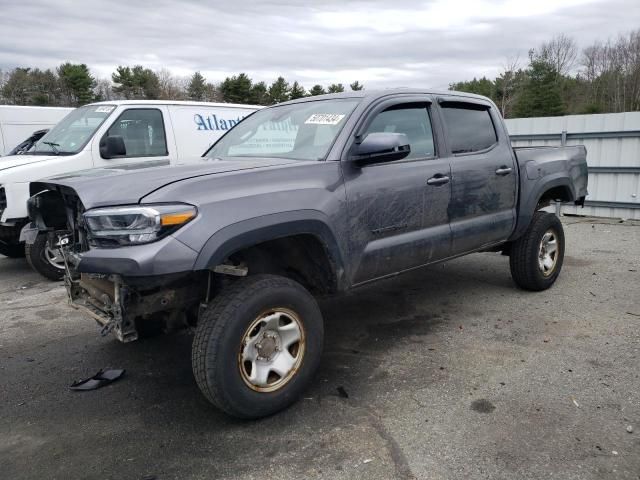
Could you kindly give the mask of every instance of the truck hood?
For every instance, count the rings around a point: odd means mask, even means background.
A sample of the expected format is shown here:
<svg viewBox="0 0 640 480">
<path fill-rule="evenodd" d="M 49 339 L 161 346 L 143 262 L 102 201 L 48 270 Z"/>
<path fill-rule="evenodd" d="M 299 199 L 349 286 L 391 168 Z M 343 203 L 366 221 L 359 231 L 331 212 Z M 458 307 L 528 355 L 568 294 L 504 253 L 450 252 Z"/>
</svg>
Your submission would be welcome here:
<svg viewBox="0 0 640 480">
<path fill-rule="evenodd" d="M 10 155 L 12 156 L 0 157 L 0 171 L 1 171 L 29 164 L 43 162 L 54 159 L 59 159 L 61 156 L 51 155 Z"/>
<path fill-rule="evenodd" d="M 157 162 L 149 162 L 86 170 L 35 182 L 31 184 L 31 193 L 34 194 L 41 190 L 62 186 L 71 188 L 77 193 L 86 209 L 104 206 L 122 205 L 139 203 L 142 198 L 166 185 L 196 177 L 253 169 L 265 168 L 294 163 L 294 160 L 271 158 L 265 159 L 243 158 L 235 160 L 200 160 L 196 163 L 180 166 L 158 166 Z"/>
</svg>

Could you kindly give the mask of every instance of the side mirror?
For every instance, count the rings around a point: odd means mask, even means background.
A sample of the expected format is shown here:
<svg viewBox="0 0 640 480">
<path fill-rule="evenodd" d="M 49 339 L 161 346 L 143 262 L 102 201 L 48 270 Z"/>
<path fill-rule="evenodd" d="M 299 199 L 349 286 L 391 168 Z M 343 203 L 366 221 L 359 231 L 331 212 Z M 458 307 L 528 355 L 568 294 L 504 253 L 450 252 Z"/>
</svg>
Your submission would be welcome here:
<svg viewBox="0 0 640 480">
<path fill-rule="evenodd" d="M 116 157 L 126 156 L 126 147 L 122 136 L 106 136 L 101 140 L 100 145 L 100 154 L 102 158 L 109 159 Z"/>
<path fill-rule="evenodd" d="M 360 143 L 356 145 L 351 158 L 357 165 L 364 165 L 399 160 L 408 156 L 411 151 L 408 138 L 405 134 L 401 133 L 379 132 L 375 132 L 367 135 Z"/>
</svg>

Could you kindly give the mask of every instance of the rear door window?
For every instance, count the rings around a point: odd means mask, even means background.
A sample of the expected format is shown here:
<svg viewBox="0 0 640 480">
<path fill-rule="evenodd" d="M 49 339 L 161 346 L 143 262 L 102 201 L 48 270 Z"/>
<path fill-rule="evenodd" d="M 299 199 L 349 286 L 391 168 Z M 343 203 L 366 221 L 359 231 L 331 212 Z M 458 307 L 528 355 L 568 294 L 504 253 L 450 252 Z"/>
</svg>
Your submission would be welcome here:
<svg viewBox="0 0 640 480">
<path fill-rule="evenodd" d="M 477 152 L 488 149 L 497 143 L 497 137 L 494 125 L 490 115 L 489 108 L 481 105 L 458 103 L 451 102 L 441 104 L 444 120 L 448 133 L 448 137 L 451 148 L 453 154 L 460 154 Z"/>
</svg>

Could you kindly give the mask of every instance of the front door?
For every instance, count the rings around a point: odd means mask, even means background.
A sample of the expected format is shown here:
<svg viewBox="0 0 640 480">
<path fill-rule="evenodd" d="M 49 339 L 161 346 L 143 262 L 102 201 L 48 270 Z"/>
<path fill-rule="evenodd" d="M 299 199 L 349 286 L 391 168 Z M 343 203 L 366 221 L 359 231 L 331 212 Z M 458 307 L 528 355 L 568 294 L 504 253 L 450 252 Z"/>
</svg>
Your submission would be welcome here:
<svg viewBox="0 0 640 480">
<path fill-rule="evenodd" d="M 132 107 L 121 112 L 117 118 L 109 127 L 92 148 L 95 167 L 114 167 L 119 165 L 145 163 L 151 166 L 169 165 L 171 156 L 175 158 L 174 147 L 168 140 L 170 129 L 166 127 L 167 114 L 165 106 Z M 126 151 L 124 155 L 113 158 L 105 158 L 101 155 L 100 146 L 104 144 L 108 136 L 119 136 L 123 139 Z"/>
<path fill-rule="evenodd" d="M 358 167 L 349 162 L 343 162 L 350 229 L 350 265 L 354 284 L 389 275 L 434 261 L 448 256 L 450 245 L 450 230 L 447 210 L 451 196 L 449 180 L 450 176 L 449 161 L 438 157 L 430 115 L 430 104 L 426 102 L 395 102 L 383 103 L 365 119 L 360 139 L 373 132 L 390 132 L 407 134 L 412 152 L 407 157 L 401 160 Z"/>
</svg>

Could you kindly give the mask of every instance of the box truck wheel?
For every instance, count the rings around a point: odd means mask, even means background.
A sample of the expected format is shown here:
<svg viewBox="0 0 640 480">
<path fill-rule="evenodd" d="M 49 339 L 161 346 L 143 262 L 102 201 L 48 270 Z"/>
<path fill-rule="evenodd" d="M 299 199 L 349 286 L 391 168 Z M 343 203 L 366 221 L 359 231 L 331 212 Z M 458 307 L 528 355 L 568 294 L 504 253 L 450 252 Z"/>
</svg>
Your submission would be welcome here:
<svg viewBox="0 0 640 480">
<path fill-rule="evenodd" d="M 20 244 L 13 244 L 5 243 L 0 240 L 0 254 L 10 258 L 20 258 L 25 256 L 25 249 L 24 244 L 18 243 Z"/>
<path fill-rule="evenodd" d="M 36 238 L 35 242 L 31 245 L 27 244 L 25 248 L 26 257 L 28 262 L 33 269 L 45 277 L 51 280 L 57 281 L 62 279 L 64 275 L 64 262 L 59 249 L 50 247 L 48 239 L 46 234 L 40 233 Z"/>
<path fill-rule="evenodd" d="M 562 268 L 565 245 L 564 231 L 561 223 L 556 215 L 544 212 L 536 212 L 526 232 L 512 244 L 510 251 L 510 266 L 512 277 L 518 286 L 527 290 L 539 291 L 551 287 L 556 280 Z"/>
<path fill-rule="evenodd" d="M 198 385 L 209 401 L 229 415 L 247 419 L 263 417 L 284 409 L 298 398 L 310 382 L 320 362 L 324 332 L 321 312 L 313 296 L 298 283 L 288 278 L 272 275 L 257 275 L 239 279 L 223 290 L 204 310 L 199 320 L 192 348 L 192 362 L 194 375 Z"/>
</svg>

